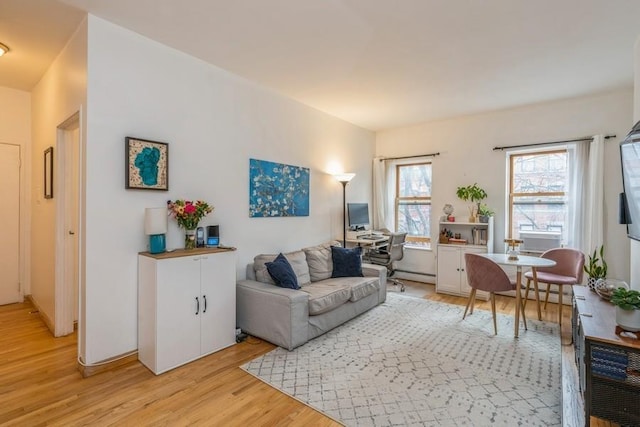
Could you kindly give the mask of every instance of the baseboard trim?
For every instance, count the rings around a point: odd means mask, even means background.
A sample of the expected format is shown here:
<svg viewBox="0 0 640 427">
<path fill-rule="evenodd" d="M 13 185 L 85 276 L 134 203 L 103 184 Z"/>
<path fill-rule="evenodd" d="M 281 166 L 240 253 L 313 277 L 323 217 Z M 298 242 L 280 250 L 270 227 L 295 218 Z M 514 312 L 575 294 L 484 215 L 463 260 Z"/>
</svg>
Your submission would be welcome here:
<svg viewBox="0 0 640 427">
<path fill-rule="evenodd" d="M 136 352 L 111 358 L 91 365 L 84 365 L 78 361 L 78 369 L 84 378 L 115 369 L 128 364 L 138 361 L 137 350 Z"/>
<path fill-rule="evenodd" d="M 52 335 L 56 336 L 55 335 L 55 330 L 54 323 L 49 317 L 41 308 L 30 294 L 23 297 L 30 302 L 34 307 L 37 311 L 37 313 L 42 320 L 50 331 Z"/>
</svg>

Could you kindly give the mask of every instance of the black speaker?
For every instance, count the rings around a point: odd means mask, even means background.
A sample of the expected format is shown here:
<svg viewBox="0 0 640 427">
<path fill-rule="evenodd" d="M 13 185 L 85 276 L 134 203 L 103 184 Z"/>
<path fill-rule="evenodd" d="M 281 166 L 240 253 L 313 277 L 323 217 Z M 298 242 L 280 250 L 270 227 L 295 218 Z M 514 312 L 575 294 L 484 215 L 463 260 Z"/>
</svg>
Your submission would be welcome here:
<svg viewBox="0 0 640 427">
<path fill-rule="evenodd" d="M 196 247 L 205 247 L 205 233 L 204 235 L 205 229 L 202 227 L 198 227 L 196 231 Z"/>
<path fill-rule="evenodd" d="M 211 226 L 207 226 L 207 235 L 206 246 L 211 247 L 216 247 L 219 245 L 220 241 L 219 230 L 219 226 L 217 225 L 213 225 Z"/>
</svg>

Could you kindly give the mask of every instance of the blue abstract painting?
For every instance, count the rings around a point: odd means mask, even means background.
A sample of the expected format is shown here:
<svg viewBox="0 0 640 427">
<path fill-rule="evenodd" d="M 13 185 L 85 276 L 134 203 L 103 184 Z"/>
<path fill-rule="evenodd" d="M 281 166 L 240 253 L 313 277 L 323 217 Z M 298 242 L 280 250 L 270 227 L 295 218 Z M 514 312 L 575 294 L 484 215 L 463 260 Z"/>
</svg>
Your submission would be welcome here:
<svg viewBox="0 0 640 427">
<path fill-rule="evenodd" d="M 309 184 L 310 172 L 309 168 L 289 165 L 254 159 L 250 159 L 250 184 L 249 211 L 250 217 L 273 217 L 296 216 L 309 216 Z"/>
</svg>

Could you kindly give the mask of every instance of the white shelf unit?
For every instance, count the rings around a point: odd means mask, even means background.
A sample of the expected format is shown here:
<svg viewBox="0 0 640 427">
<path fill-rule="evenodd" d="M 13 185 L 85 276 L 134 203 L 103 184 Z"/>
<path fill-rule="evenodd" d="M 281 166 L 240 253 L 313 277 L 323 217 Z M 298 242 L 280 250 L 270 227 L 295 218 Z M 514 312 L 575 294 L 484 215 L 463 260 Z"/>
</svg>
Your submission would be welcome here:
<svg viewBox="0 0 640 427">
<path fill-rule="evenodd" d="M 465 253 L 493 253 L 493 217 L 489 217 L 489 223 L 451 222 L 439 222 L 439 235 L 445 228 L 455 234 L 459 233 L 461 239 L 466 239 L 468 243 L 437 243 L 437 259 L 436 292 L 468 297 L 471 290 L 467 282 L 464 258 Z M 477 298 L 488 299 L 488 292 L 477 291 Z M 481 235 L 486 237 L 481 241 L 477 238 Z M 474 235 L 476 240 L 474 245 Z"/>
<path fill-rule="evenodd" d="M 138 359 L 157 375 L 199 358 L 235 344 L 236 312 L 235 281 L 235 253 L 229 250 L 213 249 L 197 249 L 189 251 L 180 250 L 175 252 L 153 255 L 141 252 L 138 257 Z"/>
</svg>

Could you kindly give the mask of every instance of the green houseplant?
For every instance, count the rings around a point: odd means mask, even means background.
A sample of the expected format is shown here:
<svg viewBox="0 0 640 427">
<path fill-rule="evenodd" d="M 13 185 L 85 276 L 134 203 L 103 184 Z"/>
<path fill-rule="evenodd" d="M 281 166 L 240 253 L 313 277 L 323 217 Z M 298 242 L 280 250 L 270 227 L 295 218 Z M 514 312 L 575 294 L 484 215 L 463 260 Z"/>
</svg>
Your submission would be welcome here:
<svg viewBox="0 0 640 427">
<path fill-rule="evenodd" d="M 456 194 L 458 198 L 464 201 L 469 201 L 473 204 L 469 207 L 470 213 L 469 222 L 475 222 L 474 208 L 478 213 L 480 209 L 480 202 L 486 198 L 487 198 L 487 194 L 485 190 L 478 186 L 476 182 L 472 185 L 464 186 L 457 187 Z"/>
<path fill-rule="evenodd" d="M 600 279 L 606 278 L 608 266 L 604 258 L 604 245 L 602 245 L 598 251 L 598 248 L 594 249 L 593 254 L 588 256 L 588 262 L 584 266 L 584 271 L 588 276 L 587 284 L 591 290 L 595 290 L 596 282 Z"/>
<path fill-rule="evenodd" d="M 616 322 L 622 329 L 633 332 L 640 331 L 640 291 L 636 290 L 630 290 L 624 287 L 620 287 L 613 291 L 610 302 L 616 306 Z"/>
<path fill-rule="evenodd" d="M 494 215 L 494 211 L 485 204 L 483 203 L 484 204 L 480 204 L 478 211 L 479 221 L 482 223 L 488 223 L 489 221 L 489 217 L 493 216 Z"/>
</svg>

